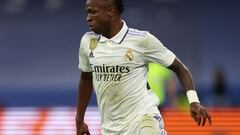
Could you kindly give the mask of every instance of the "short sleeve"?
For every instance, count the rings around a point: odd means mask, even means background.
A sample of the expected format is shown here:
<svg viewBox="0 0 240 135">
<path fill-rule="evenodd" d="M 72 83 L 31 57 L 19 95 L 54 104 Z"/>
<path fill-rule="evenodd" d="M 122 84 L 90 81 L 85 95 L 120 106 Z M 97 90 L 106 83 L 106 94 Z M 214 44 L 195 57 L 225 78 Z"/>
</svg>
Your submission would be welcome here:
<svg viewBox="0 0 240 135">
<path fill-rule="evenodd" d="M 170 66 L 173 62 L 175 58 L 176 57 L 174 53 L 168 49 L 155 37 L 152 34 L 148 33 L 147 33 L 145 38 L 143 42 L 144 52 L 144 61 L 147 63 L 157 63 L 165 67 L 166 67 Z"/>
<path fill-rule="evenodd" d="M 84 72 L 92 72 L 91 66 L 90 64 L 88 55 L 86 49 L 87 49 L 86 47 L 88 46 L 88 42 L 86 36 L 83 36 L 80 43 L 79 54 L 79 69 L 83 71 Z"/>
</svg>

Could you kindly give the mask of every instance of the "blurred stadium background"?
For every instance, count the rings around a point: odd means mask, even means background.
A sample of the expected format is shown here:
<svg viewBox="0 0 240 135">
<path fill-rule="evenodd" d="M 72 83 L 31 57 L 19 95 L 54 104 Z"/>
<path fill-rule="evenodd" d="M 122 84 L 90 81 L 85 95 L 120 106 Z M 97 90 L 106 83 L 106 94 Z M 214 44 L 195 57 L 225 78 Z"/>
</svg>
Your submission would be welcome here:
<svg viewBox="0 0 240 135">
<path fill-rule="evenodd" d="M 0 107 L 0 135 L 71 135 L 75 134 L 75 127 L 74 123 L 76 95 L 79 77 L 78 62 L 78 51 L 80 38 L 88 29 L 85 19 L 86 14 L 84 8 L 85 4 L 85 0 L 0 0 Z M 212 113 L 213 123 L 212 127 L 197 127 L 191 118 L 188 112 L 184 107 L 175 107 L 165 106 L 162 113 L 165 120 L 165 125 L 170 135 L 240 135 L 240 95 L 239 91 L 240 85 L 240 61 L 238 60 L 240 47 L 240 1 L 236 0 L 150 0 L 146 1 L 142 0 L 125 0 L 126 6 L 126 11 L 124 14 L 124 18 L 128 26 L 149 31 L 158 37 L 167 47 L 175 52 L 178 56 L 192 71 L 200 98 L 203 105 L 207 106 Z M 99 119 L 100 121 L 94 93 L 86 115 L 86 120 L 90 128 L 93 135 L 100 135 Z M 215 90 L 214 86 L 215 82 L 214 72 L 216 68 L 220 69 L 224 73 L 223 86 L 224 90 Z M 182 88 L 178 86 L 179 92 Z"/>
</svg>

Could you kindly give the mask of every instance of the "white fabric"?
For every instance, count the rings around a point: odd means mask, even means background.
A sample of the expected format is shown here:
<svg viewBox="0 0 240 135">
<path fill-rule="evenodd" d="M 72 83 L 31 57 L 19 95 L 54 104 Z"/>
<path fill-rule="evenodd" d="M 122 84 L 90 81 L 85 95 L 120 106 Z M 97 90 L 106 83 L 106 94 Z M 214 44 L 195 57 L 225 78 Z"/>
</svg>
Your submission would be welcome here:
<svg viewBox="0 0 240 135">
<path fill-rule="evenodd" d="M 135 119 L 134 124 L 133 126 L 130 126 L 130 134 L 128 135 L 166 135 L 167 133 L 164 129 L 164 125 L 162 117 L 158 115 L 152 114 L 146 114 L 142 116 L 139 116 L 139 119 Z"/>
<path fill-rule="evenodd" d="M 148 114 L 157 114 L 161 116 L 156 105 L 156 101 L 152 93 L 147 90 L 147 67 L 148 63 L 153 62 L 158 63 L 164 66 L 169 66 L 175 58 L 174 54 L 162 45 L 160 41 L 148 32 L 129 28 L 127 26 L 124 21 L 124 26 L 118 34 L 111 39 L 89 32 L 84 35 L 81 41 L 79 59 L 79 68 L 85 72 L 93 72 L 93 83 L 97 98 L 101 118 L 102 134 L 105 135 L 124 134 L 129 134 L 129 127 L 139 115 Z M 90 40 L 99 38 L 99 41 L 94 49 L 90 47 Z"/>
<path fill-rule="evenodd" d="M 190 104 L 194 102 L 200 103 L 199 98 L 198 100 L 197 92 L 194 90 L 188 90 L 186 94 L 187 94 L 187 96 L 189 103 Z"/>
</svg>

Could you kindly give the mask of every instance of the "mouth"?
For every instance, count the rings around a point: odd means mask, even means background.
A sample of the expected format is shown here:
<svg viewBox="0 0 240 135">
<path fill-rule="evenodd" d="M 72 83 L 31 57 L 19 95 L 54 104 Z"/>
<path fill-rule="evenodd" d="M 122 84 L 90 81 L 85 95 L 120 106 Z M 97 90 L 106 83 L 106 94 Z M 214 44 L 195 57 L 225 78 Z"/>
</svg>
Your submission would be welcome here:
<svg viewBox="0 0 240 135">
<path fill-rule="evenodd" d="M 94 26 L 93 25 L 89 25 L 89 29 L 92 30 L 94 29 Z"/>
</svg>

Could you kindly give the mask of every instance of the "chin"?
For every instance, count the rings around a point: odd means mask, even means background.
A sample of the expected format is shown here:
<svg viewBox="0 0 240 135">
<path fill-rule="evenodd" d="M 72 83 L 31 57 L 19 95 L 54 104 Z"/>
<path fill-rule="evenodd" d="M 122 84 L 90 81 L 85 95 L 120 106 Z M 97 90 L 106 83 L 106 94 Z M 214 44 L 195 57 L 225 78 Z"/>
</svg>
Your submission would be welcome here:
<svg viewBox="0 0 240 135">
<path fill-rule="evenodd" d="M 100 30 L 95 27 L 94 27 L 90 30 L 97 34 L 102 34 L 101 30 Z"/>
<path fill-rule="evenodd" d="M 91 30 L 95 33 L 98 34 L 103 34 L 101 32 L 96 30 Z"/>
</svg>

